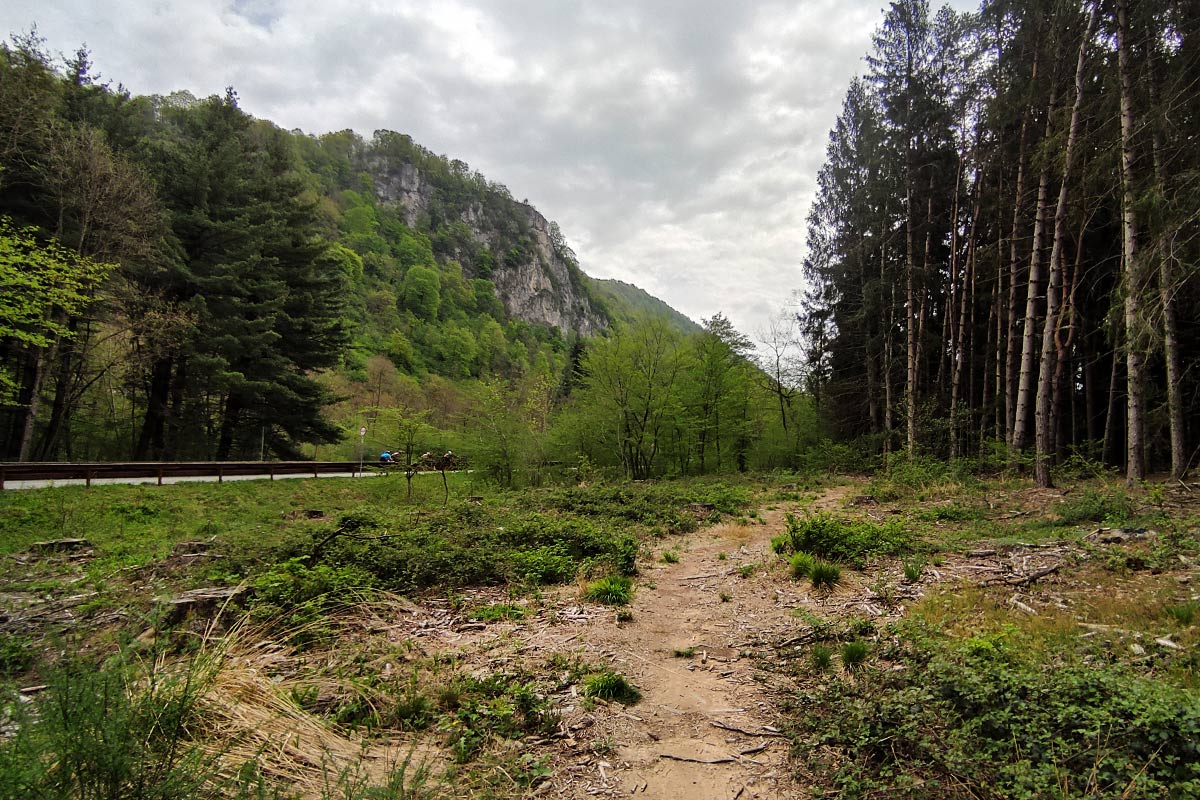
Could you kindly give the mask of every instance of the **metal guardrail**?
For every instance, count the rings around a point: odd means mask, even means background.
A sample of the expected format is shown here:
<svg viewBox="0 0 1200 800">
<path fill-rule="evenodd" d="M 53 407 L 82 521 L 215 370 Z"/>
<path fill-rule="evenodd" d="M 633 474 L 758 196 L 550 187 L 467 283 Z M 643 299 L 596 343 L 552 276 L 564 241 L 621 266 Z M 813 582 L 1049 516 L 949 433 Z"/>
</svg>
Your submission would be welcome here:
<svg viewBox="0 0 1200 800">
<path fill-rule="evenodd" d="M 269 462 L 136 462 L 114 463 L 48 463 L 20 462 L 0 463 L 0 490 L 5 489 L 5 481 L 32 481 L 83 480 L 88 486 L 97 479 L 154 478 L 160 486 L 166 478 L 194 477 L 216 477 L 219 483 L 224 477 L 247 476 L 264 476 L 273 479 L 277 476 L 309 475 L 316 477 L 322 474 L 339 473 L 354 473 L 378 468 L 374 463 L 301 461 Z"/>
</svg>

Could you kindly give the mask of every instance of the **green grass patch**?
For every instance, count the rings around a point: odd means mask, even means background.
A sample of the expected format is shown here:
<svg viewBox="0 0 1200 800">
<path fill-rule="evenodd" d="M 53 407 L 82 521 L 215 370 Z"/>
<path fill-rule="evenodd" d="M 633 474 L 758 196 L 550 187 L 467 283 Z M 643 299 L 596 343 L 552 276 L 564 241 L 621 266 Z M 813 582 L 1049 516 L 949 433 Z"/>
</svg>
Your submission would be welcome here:
<svg viewBox="0 0 1200 800">
<path fill-rule="evenodd" d="M 806 552 L 818 557 L 862 566 L 867 557 L 874 555 L 897 555 L 914 550 L 918 543 L 899 520 L 892 520 L 882 525 L 869 522 L 846 520 L 824 513 L 801 516 L 787 515 L 785 532 L 772 540 L 772 548 L 779 554 Z"/>
<path fill-rule="evenodd" d="M 903 626 L 899 646 L 890 647 L 887 657 L 905 668 L 881 671 L 869 681 L 837 682 L 803 692 L 796 706 L 805 710 L 793 718 L 793 734 L 805 771 L 829 778 L 819 796 L 916 798 L 1195 797 L 1200 787 L 1200 699 L 1194 692 L 1150 677 L 1118 663 L 1086 662 L 1067 654 L 1051 664 L 1028 658 L 1019 633 L 948 639 L 915 626 Z"/>
<path fill-rule="evenodd" d="M 1062 525 L 1074 525 L 1086 522 L 1105 522 L 1118 525 L 1125 523 L 1135 515 L 1135 510 L 1132 502 L 1122 489 L 1097 489 L 1088 487 L 1077 495 L 1065 498 L 1055 506 L 1054 512 Z"/>
<path fill-rule="evenodd" d="M 641 692 L 623 676 L 612 671 L 606 670 L 586 677 L 583 682 L 582 694 L 586 697 L 615 701 L 627 705 L 635 704 L 641 699 Z"/>
<path fill-rule="evenodd" d="M 631 601 L 633 590 L 633 584 L 630 578 L 620 575 L 609 575 L 587 584 L 584 595 L 587 600 L 608 605 L 627 605 Z"/>
<path fill-rule="evenodd" d="M 469 615 L 471 619 L 487 623 L 500 621 L 521 620 L 525 618 L 527 610 L 523 607 L 500 603 L 496 603 L 475 608 Z"/>
<path fill-rule="evenodd" d="M 809 578 L 813 587 L 819 589 L 831 589 L 840 581 L 841 571 L 838 565 L 822 560 L 815 560 L 809 572 Z"/>
</svg>

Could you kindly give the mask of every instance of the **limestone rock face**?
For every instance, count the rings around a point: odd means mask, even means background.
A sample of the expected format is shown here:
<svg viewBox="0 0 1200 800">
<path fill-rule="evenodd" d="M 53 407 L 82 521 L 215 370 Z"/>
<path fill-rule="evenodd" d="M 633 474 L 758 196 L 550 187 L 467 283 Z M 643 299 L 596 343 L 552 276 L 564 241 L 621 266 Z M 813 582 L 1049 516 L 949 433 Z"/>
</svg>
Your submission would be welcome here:
<svg viewBox="0 0 1200 800">
<path fill-rule="evenodd" d="M 416 166 L 407 162 L 395 163 L 383 158 L 369 156 L 363 165 L 372 178 L 379 203 L 398 207 L 408 227 L 420 230 L 426 225 L 431 209 L 439 207 L 442 213 L 454 206 L 456 218 L 465 225 L 473 239 L 493 252 L 496 262 L 489 277 L 509 316 L 531 323 L 554 326 L 564 334 L 593 335 L 609 327 L 609 320 L 592 303 L 585 288 L 587 279 L 574 263 L 571 255 L 555 242 L 550 223 L 534 207 L 499 194 L 488 198 L 489 209 L 476 200 L 458 204 L 438 202 L 438 189 L 427 181 Z M 498 207 L 504 220 L 518 222 L 523 247 L 510 248 L 514 234 L 510 226 L 504 231 L 496 221 Z"/>
</svg>

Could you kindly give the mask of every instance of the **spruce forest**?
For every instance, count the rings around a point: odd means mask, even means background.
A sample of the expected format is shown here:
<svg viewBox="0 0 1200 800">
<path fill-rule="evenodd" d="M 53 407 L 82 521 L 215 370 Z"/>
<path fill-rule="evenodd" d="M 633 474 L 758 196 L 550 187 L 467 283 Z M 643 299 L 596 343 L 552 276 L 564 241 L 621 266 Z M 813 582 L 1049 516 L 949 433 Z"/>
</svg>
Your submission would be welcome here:
<svg viewBox="0 0 1200 800">
<path fill-rule="evenodd" d="M 863 438 L 886 450 L 928 450 L 941 456 L 1028 459 L 1040 485 L 1049 485 L 1051 467 L 1077 455 L 1118 467 L 1134 482 L 1153 469 L 1181 477 L 1197 453 L 1196 419 L 1200 417 L 1200 313 L 1196 267 L 1200 250 L 1200 154 L 1196 136 L 1200 99 L 1200 11 L 1193 2 L 987 2 L 977 15 L 933 10 L 924 2 L 893 2 L 874 40 L 866 74 L 852 84 L 830 139 L 809 224 L 804 329 L 810 348 L 809 377 L 839 438 Z"/>
</svg>

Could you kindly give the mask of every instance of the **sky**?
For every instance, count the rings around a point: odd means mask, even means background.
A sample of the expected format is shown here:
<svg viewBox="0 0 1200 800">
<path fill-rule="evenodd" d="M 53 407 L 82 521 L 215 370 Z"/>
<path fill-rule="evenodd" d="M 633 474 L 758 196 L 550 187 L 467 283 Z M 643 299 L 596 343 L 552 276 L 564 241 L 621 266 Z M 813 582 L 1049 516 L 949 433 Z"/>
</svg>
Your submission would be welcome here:
<svg viewBox="0 0 1200 800">
<path fill-rule="evenodd" d="M 0 8 L 0 23 L 9 34 L 37 28 L 52 52 L 71 53 L 85 44 L 101 77 L 140 95 L 185 90 L 204 97 L 234 86 L 244 111 L 282 126 L 316 134 L 350 128 L 369 138 L 377 128 L 402 132 L 436 153 L 465 161 L 558 223 L 587 274 L 634 283 L 697 321 L 720 312 L 751 336 L 788 305 L 801 285 L 806 221 L 827 139 L 852 76 L 862 72 L 872 33 L 882 19 L 883 0 L 794 0 L 784 3 L 729 0 L 425 0 L 55 0 L 6 0 Z"/>
</svg>

